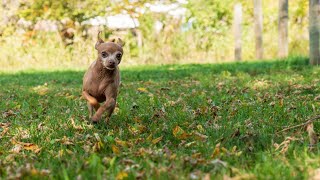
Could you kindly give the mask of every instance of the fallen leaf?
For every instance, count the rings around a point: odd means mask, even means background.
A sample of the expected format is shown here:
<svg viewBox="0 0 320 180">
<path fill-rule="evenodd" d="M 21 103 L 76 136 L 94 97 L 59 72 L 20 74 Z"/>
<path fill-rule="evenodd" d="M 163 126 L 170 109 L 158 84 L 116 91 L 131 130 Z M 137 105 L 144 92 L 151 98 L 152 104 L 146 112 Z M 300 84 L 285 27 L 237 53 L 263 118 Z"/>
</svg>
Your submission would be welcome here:
<svg viewBox="0 0 320 180">
<path fill-rule="evenodd" d="M 231 138 L 234 138 L 240 136 L 240 129 L 238 127 L 237 129 L 231 136 Z"/>
<path fill-rule="evenodd" d="M 194 134 L 196 139 L 203 141 L 204 141 L 209 137 L 205 135 L 197 132 L 192 133 Z"/>
<path fill-rule="evenodd" d="M 216 144 L 216 145 L 212 155 L 211 156 L 212 158 L 216 158 L 220 153 L 220 143 Z"/>
<path fill-rule="evenodd" d="M 197 125 L 197 128 L 200 132 L 201 133 L 205 132 L 204 127 L 203 129 L 202 125 Z"/>
<path fill-rule="evenodd" d="M 95 152 L 99 152 L 102 148 L 103 147 L 103 143 L 100 141 L 99 141 L 95 143 L 93 147 L 93 151 Z"/>
<path fill-rule="evenodd" d="M 318 138 L 315 132 L 314 131 L 313 127 L 313 123 L 309 123 L 306 128 L 306 129 L 308 133 L 310 145 L 309 143 L 309 149 L 312 150 L 314 149 L 318 141 Z"/>
<path fill-rule="evenodd" d="M 117 180 L 122 180 L 128 177 L 128 174 L 126 172 L 122 171 L 118 173 L 116 177 Z"/>
<path fill-rule="evenodd" d="M 9 128 L 7 127 L 5 127 L 2 132 L 1 131 L 0 138 L 1 138 L 8 132 Z"/>
<path fill-rule="evenodd" d="M 4 112 L 3 111 L 2 117 L 5 118 L 16 115 L 16 114 L 13 110 L 9 110 Z"/>
<path fill-rule="evenodd" d="M 115 140 L 116 144 L 123 147 L 127 147 L 128 145 L 129 144 L 125 141 L 123 141 L 117 138 L 115 138 Z"/>
<path fill-rule="evenodd" d="M 173 129 L 173 133 L 174 137 L 178 138 L 179 139 L 185 139 L 190 135 L 186 133 L 181 127 L 177 126 Z"/>
<path fill-rule="evenodd" d="M 111 147 L 113 152 L 116 154 L 120 154 L 120 151 L 118 147 L 117 146 L 113 144 Z"/>
<path fill-rule="evenodd" d="M 276 142 L 274 145 L 276 149 L 275 148 L 276 152 L 278 149 L 280 153 L 285 154 L 287 151 L 291 142 L 294 141 L 298 140 L 294 137 L 288 137 L 286 138 L 285 139 L 281 144 L 278 145 Z"/>
<path fill-rule="evenodd" d="M 70 118 L 71 123 L 74 129 L 79 130 L 83 130 L 83 127 L 79 126 L 81 125 L 76 125 L 74 119 L 72 118 Z"/>
<path fill-rule="evenodd" d="M 316 101 L 320 100 L 320 95 L 319 95 L 315 97 L 314 100 L 315 101 Z"/>
<path fill-rule="evenodd" d="M 48 86 L 47 88 L 47 83 L 43 84 L 45 85 L 40 85 L 33 88 L 32 89 L 33 91 L 42 96 L 47 94 L 49 90 Z"/>
<path fill-rule="evenodd" d="M 11 140 L 12 144 L 16 145 L 19 145 L 23 147 L 23 149 L 33 151 L 35 153 L 39 153 L 41 149 L 42 148 L 39 148 L 36 144 L 30 143 L 21 142 L 17 141 L 14 139 Z M 14 149 L 14 150 L 19 152 L 21 149 L 19 150 L 18 146 L 16 146 Z"/>
<path fill-rule="evenodd" d="M 20 153 L 21 150 L 23 150 L 23 146 L 19 144 L 18 144 L 14 145 L 14 146 L 11 150 L 12 153 Z"/>
<path fill-rule="evenodd" d="M 161 136 L 157 138 L 152 140 L 152 144 L 156 144 L 162 140 L 163 136 Z"/>
<path fill-rule="evenodd" d="M 148 93 L 148 90 L 145 88 L 141 87 L 137 89 L 138 92 L 143 93 Z"/>
</svg>

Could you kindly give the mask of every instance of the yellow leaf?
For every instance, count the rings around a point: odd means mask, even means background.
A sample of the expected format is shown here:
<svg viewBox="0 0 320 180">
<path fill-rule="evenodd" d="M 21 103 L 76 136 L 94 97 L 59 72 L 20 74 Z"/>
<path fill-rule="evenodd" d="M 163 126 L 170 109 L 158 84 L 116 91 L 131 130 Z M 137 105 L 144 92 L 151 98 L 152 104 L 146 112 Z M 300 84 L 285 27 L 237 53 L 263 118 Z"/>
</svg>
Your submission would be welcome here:
<svg viewBox="0 0 320 180">
<path fill-rule="evenodd" d="M 19 145 L 23 147 L 23 149 L 33 151 L 35 153 L 39 153 L 41 149 L 42 148 L 39 148 L 36 144 L 30 143 L 21 142 L 17 141 L 14 139 L 11 140 L 12 144 L 17 145 Z M 18 151 L 17 149 L 19 148 L 14 148 L 14 151 L 19 152 L 20 150 Z"/>
<path fill-rule="evenodd" d="M 120 150 L 119 149 L 116 145 L 112 145 L 112 151 L 116 154 L 120 154 Z"/>
<path fill-rule="evenodd" d="M 71 123 L 74 129 L 79 130 L 83 130 L 83 129 L 80 125 L 76 125 L 74 119 L 72 118 L 70 118 Z"/>
<path fill-rule="evenodd" d="M 211 157 L 214 158 L 216 158 L 220 153 L 220 143 L 218 143 L 215 147 L 214 151 Z"/>
<path fill-rule="evenodd" d="M 152 132 L 147 138 L 146 140 L 149 142 L 152 141 Z"/>
<path fill-rule="evenodd" d="M 204 131 L 204 127 L 203 129 L 202 125 L 197 125 L 197 129 L 201 132 L 199 133 L 203 133 Z"/>
<path fill-rule="evenodd" d="M 118 173 L 116 177 L 117 180 L 122 180 L 128 177 L 128 174 L 126 172 L 122 171 Z"/>
<path fill-rule="evenodd" d="M 127 142 L 125 141 L 119 140 L 121 139 L 116 138 L 115 140 L 116 144 L 123 147 L 127 147 Z"/>
<path fill-rule="evenodd" d="M 181 127 L 177 126 L 173 129 L 173 134 L 176 138 L 181 139 L 185 139 L 190 135 L 186 133 Z"/>
<path fill-rule="evenodd" d="M 148 93 L 148 90 L 145 88 L 139 87 L 141 88 L 136 89 L 139 91 L 137 92 Z"/>
<path fill-rule="evenodd" d="M 40 85 L 33 88 L 32 89 L 33 91 L 40 95 L 46 95 L 48 93 L 49 89 L 47 86 L 47 83 L 43 84 L 45 85 Z"/>
<path fill-rule="evenodd" d="M 163 136 L 161 136 L 157 138 L 152 140 L 152 144 L 156 144 L 162 140 Z"/>
</svg>

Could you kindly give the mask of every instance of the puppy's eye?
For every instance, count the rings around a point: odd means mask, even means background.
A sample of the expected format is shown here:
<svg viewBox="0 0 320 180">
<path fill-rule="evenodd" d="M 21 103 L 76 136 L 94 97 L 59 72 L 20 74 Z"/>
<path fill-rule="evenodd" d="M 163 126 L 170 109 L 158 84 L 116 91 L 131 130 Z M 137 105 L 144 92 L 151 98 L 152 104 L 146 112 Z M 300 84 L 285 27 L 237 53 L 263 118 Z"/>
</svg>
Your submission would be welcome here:
<svg viewBox="0 0 320 180">
<path fill-rule="evenodd" d="M 103 58 L 109 57 L 108 56 L 108 54 L 106 52 L 102 52 L 101 54 Z"/>
<path fill-rule="evenodd" d="M 119 61 L 120 60 L 122 56 L 121 54 L 117 54 L 116 57 Z"/>
</svg>

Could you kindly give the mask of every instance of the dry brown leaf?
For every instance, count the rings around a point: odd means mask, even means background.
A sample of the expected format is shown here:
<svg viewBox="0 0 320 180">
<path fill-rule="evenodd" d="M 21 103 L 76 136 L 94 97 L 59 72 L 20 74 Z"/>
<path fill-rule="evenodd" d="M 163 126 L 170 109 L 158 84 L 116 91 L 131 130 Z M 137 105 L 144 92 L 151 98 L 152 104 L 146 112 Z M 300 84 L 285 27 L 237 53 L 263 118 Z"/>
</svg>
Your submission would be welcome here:
<svg viewBox="0 0 320 180">
<path fill-rule="evenodd" d="M 15 144 L 13 148 L 11 150 L 12 153 L 20 153 L 21 150 L 23 150 L 23 146 L 19 144 Z"/>
<path fill-rule="evenodd" d="M 45 85 L 40 85 L 32 88 L 33 91 L 38 94 L 42 96 L 47 94 L 49 90 L 48 86 L 47 88 L 47 83 L 43 84 Z"/>
<path fill-rule="evenodd" d="M 16 115 L 16 114 L 13 110 L 9 110 L 4 112 L 3 111 L 2 117 L 5 118 Z M 0 124 L 4 124 L 6 123 L 2 123 Z"/>
<path fill-rule="evenodd" d="M 33 151 L 35 153 L 39 153 L 41 149 L 42 148 L 39 148 L 36 144 L 30 143 L 21 142 L 17 141 L 14 139 L 11 140 L 12 144 L 17 145 L 19 145 L 23 147 L 23 149 Z M 21 149 L 19 150 L 18 146 L 14 146 L 16 147 L 12 150 L 14 150 L 18 152 L 20 152 Z"/>
<path fill-rule="evenodd" d="M 119 148 L 115 145 L 113 143 L 112 147 L 112 151 L 116 154 L 120 154 L 120 152 Z"/>
<path fill-rule="evenodd" d="M 123 147 L 127 147 L 128 145 L 129 144 L 125 141 L 123 141 L 117 138 L 115 138 L 115 140 L 116 144 Z"/>
<path fill-rule="evenodd" d="M 214 158 L 216 158 L 220 153 L 220 143 L 218 143 L 215 147 L 214 151 L 211 157 Z"/>
<path fill-rule="evenodd" d="M 95 143 L 93 147 L 93 151 L 95 152 L 99 152 L 102 148 L 103 147 L 103 143 L 100 141 L 99 141 Z"/>
<path fill-rule="evenodd" d="M 285 154 L 287 151 L 291 142 L 294 141 L 295 141 L 298 139 L 294 137 L 287 137 L 279 146 L 276 142 L 274 145 L 276 149 L 275 148 L 276 152 L 278 149 L 280 153 Z"/>
<path fill-rule="evenodd" d="M 53 141 L 58 142 L 59 142 L 65 145 L 74 145 L 74 144 L 68 137 L 64 136 L 64 137 L 60 139 L 56 139 Z"/>
<path fill-rule="evenodd" d="M 312 122 L 308 124 L 306 128 L 306 129 L 308 133 L 310 145 L 309 146 L 310 150 L 313 150 L 318 141 L 318 138 L 315 132 L 314 131 L 313 124 Z"/>
<path fill-rule="evenodd" d="M 173 133 L 174 137 L 178 138 L 179 139 L 187 139 L 190 135 L 185 132 L 181 127 L 177 126 L 173 129 Z"/>
<path fill-rule="evenodd" d="M 196 139 L 203 141 L 204 141 L 209 137 L 205 135 L 197 132 L 192 133 L 194 134 Z"/>
<path fill-rule="evenodd" d="M 74 119 L 72 118 L 70 118 L 71 123 L 74 129 L 79 130 L 83 130 L 83 127 L 79 126 L 81 125 L 76 125 Z"/>
<path fill-rule="evenodd" d="M 1 138 L 8 132 L 9 128 L 7 127 L 5 128 L 4 128 L 0 135 L 0 139 Z"/>
<path fill-rule="evenodd" d="M 0 127 L 3 128 L 9 127 L 11 124 L 12 123 L 8 122 L 6 123 L 0 123 Z"/>
</svg>

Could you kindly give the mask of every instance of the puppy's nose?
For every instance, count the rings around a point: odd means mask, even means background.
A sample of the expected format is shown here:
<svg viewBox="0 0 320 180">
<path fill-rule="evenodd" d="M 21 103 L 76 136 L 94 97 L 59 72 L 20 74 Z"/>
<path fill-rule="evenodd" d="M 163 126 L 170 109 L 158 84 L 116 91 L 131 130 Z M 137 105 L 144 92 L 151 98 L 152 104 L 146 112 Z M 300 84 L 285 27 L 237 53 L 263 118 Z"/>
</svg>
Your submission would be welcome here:
<svg viewBox="0 0 320 180">
<path fill-rule="evenodd" d="M 114 61 L 110 61 L 107 63 L 111 66 L 114 66 L 115 64 L 115 62 Z"/>
</svg>

